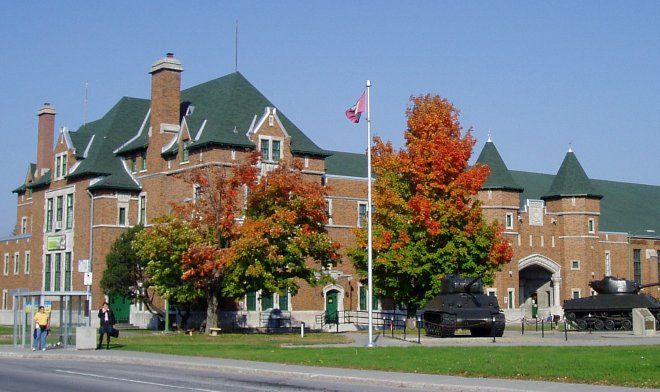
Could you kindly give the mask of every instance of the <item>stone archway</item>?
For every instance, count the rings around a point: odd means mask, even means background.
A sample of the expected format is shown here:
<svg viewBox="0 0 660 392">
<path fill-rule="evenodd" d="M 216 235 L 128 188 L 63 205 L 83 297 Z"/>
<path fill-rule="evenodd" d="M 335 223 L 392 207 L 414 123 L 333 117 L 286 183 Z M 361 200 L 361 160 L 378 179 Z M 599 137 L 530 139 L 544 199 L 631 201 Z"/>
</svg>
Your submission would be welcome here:
<svg viewBox="0 0 660 392">
<path fill-rule="evenodd" d="M 531 307 L 531 297 L 532 293 L 536 293 L 539 306 L 543 308 L 549 308 L 552 314 L 557 314 L 561 312 L 561 299 L 560 295 L 561 275 L 561 266 L 557 263 L 548 257 L 540 254 L 531 254 L 518 261 L 519 281 L 519 299 L 521 306 Z"/>
</svg>

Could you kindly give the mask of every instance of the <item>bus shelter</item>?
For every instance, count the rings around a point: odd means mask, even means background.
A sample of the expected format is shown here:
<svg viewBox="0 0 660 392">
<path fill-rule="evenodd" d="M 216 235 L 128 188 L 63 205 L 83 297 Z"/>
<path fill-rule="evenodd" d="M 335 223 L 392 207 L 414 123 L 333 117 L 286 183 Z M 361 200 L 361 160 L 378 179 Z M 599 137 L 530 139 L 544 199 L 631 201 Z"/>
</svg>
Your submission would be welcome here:
<svg viewBox="0 0 660 392">
<path fill-rule="evenodd" d="M 16 289 L 11 292 L 13 300 L 13 347 L 25 347 L 28 342 L 31 346 L 34 340 L 33 333 L 35 328 L 34 317 L 40 306 L 45 306 L 50 315 L 51 330 L 57 338 L 57 343 L 63 347 L 75 344 L 75 327 L 90 325 L 90 317 L 89 302 L 92 298 L 87 291 L 29 291 L 25 289 Z"/>
</svg>

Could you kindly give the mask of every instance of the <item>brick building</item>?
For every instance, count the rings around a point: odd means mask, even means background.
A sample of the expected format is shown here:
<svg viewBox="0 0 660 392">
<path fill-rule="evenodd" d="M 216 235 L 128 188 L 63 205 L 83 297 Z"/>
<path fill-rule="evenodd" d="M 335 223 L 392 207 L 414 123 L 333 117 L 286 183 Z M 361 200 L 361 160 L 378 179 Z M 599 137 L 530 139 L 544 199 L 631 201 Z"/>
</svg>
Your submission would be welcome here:
<svg viewBox="0 0 660 392">
<path fill-rule="evenodd" d="M 149 225 L 154 218 L 168 212 L 170 202 L 180 202 L 194 198 L 194 189 L 173 175 L 203 165 L 227 166 L 245 159 L 253 150 L 261 151 L 261 170 L 267 170 L 282 161 L 302 160 L 307 179 L 328 185 L 329 233 L 347 249 L 354 245 L 353 230 L 364 222 L 366 211 L 366 156 L 321 149 L 238 72 L 181 91 L 182 64 L 170 53 L 151 66 L 151 99 L 124 97 L 100 119 L 83 125 L 75 133 L 63 128 L 55 138 L 55 108 L 47 103 L 38 112 L 37 163 L 28 165 L 24 184 L 12 191 L 17 194 L 16 235 L 0 239 L 0 252 L 4 267 L 0 280 L 2 295 L 0 323 L 7 323 L 12 312 L 10 291 L 19 287 L 51 293 L 66 290 L 84 290 L 82 273 L 77 270 L 78 260 L 91 259 L 94 276 L 92 308 L 97 308 L 105 298 L 98 284 L 105 267 L 105 257 L 116 238 L 129 227 L 139 223 Z M 514 315 L 536 295 L 543 311 L 558 313 L 562 300 L 589 294 L 588 280 L 608 274 L 633 278 L 644 282 L 658 281 L 658 254 L 660 237 L 660 187 L 588 179 L 573 152 L 569 152 L 556 176 L 508 170 L 492 142 L 487 142 L 478 160 L 491 166 L 491 175 L 479 195 L 487 218 L 502 221 L 514 250 L 514 260 L 497 275 L 496 284 L 488 290 Z M 366 291 L 349 260 L 328 271 L 336 283 L 323 287 L 302 287 L 296 297 L 251 293 L 238 303 L 238 310 L 224 312 L 225 322 L 239 318 L 252 325 L 259 324 L 264 310 L 278 308 L 291 313 L 292 320 L 311 322 L 326 309 L 347 310 L 366 309 Z M 113 306 L 134 324 L 146 326 L 149 317 L 139 304 L 122 304 L 120 299 L 112 298 Z"/>
</svg>

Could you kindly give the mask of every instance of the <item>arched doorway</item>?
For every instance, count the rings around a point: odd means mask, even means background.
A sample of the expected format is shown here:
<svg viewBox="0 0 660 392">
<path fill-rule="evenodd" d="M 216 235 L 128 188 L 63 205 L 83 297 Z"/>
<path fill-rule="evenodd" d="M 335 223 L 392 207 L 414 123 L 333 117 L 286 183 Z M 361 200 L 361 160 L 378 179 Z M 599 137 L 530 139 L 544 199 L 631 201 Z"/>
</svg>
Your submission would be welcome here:
<svg viewBox="0 0 660 392">
<path fill-rule="evenodd" d="M 531 314 L 532 303 L 535 301 L 541 311 L 546 313 L 559 314 L 561 305 L 560 290 L 561 277 L 560 274 L 561 266 L 549 258 L 539 254 L 533 254 L 522 259 L 518 262 L 519 276 L 519 302 L 525 309 L 526 316 L 530 318 Z"/>
<path fill-rule="evenodd" d="M 325 301 L 325 315 L 326 323 L 331 324 L 336 323 L 338 316 L 341 320 L 340 312 L 341 314 L 344 310 L 343 303 L 344 291 L 343 287 L 336 285 L 327 285 L 323 290 Z"/>
</svg>

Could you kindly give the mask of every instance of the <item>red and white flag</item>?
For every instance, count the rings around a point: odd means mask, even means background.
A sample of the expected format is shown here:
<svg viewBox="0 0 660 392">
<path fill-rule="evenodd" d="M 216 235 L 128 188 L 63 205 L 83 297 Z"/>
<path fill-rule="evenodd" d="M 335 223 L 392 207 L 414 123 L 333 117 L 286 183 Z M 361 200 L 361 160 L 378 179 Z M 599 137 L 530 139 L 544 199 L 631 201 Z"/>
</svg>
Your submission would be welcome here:
<svg viewBox="0 0 660 392">
<path fill-rule="evenodd" d="M 349 108 L 345 111 L 346 116 L 351 122 L 355 123 L 359 123 L 360 118 L 362 114 L 365 110 L 366 92 L 363 92 L 356 104 Z"/>
</svg>

